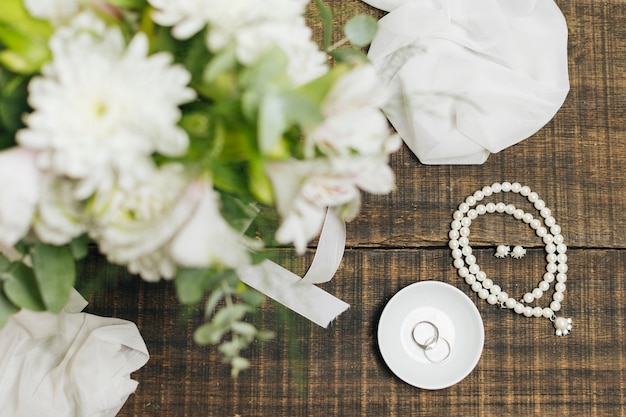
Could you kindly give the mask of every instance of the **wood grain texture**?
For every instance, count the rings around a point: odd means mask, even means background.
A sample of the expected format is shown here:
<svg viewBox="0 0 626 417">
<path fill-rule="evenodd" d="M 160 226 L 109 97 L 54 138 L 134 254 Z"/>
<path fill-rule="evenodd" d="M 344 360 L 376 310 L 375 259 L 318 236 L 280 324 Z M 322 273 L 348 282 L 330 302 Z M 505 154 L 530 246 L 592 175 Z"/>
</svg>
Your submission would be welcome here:
<svg viewBox="0 0 626 417">
<path fill-rule="evenodd" d="M 391 157 L 397 177 L 398 189 L 388 196 L 365 196 L 361 215 L 348 226 L 348 250 L 336 278 L 322 287 L 352 305 L 329 329 L 322 329 L 266 300 L 256 319 L 261 326 L 277 331 L 277 339 L 249 349 L 253 367 L 234 381 L 214 348 L 195 346 L 190 338 L 201 319 L 201 311 L 185 311 L 178 306 L 171 283 L 146 284 L 93 256 L 84 272 L 86 285 L 97 276 L 111 277 L 110 285 L 89 296 L 91 312 L 136 321 L 151 353 L 151 361 L 132 376 L 141 383 L 119 416 L 203 417 L 208 416 L 486 416 L 507 415 L 538 416 L 626 416 L 626 215 L 626 2 L 622 0 L 558 1 L 569 25 L 569 60 L 571 91 L 557 116 L 534 136 L 493 156 L 481 166 L 425 166 L 405 148 Z M 469 194 L 484 185 L 506 180 L 528 184 L 545 199 L 563 230 L 569 249 L 569 277 L 564 308 L 576 323 L 572 335 L 555 338 L 551 324 L 546 319 L 527 319 L 479 301 L 454 270 L 446 239 L 453 209 Z M 413 282 L 432 279 L 454 284 L 475 300 L 485 325 L 485 347 L 479 364 L 465 380 L 445 390 L 430 391 L 413 388 L 392 375 L 380 356 L 376 339 L 377 325 L 382 309 L 394 293 Z M 512 294 L 518 297 L 539 282 L 546 257 L 539 240 L 525 226 L 507 216 L 484 216 L 472 228 L 472 242 L 482 268 Z M 500 243 L 525 245 L 529 250 L 524 260 L 494 261 L 493 246 Z M 357 0 L 330 1 L 341 23 L 356 11 L 384 15 Z M 297 272 L 303 272 L 312 253 L 299 260 L 286 250 L 280 261 Z"/>
</svg>

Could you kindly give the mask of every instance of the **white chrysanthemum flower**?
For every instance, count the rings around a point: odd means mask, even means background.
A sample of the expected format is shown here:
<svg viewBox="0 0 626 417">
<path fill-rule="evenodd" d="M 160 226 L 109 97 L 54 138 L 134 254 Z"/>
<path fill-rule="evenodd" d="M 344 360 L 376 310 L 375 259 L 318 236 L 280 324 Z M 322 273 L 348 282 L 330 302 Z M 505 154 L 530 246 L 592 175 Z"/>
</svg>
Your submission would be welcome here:
<svg viewBox="0 0 626 417">
<path fill-rule="evenodd" d="M 172 34 L 179 39 L 186 39 L 194 35 L 208 25 L 206 45 L 212 52 L 217 52 L 228 45 L 235 43 L 237 57 L 242 64 L 250 65 L 269 49 L 276 47 L 281 48 L 288 58 L 288 73 L 292 82 L 298 85 L 308 82 L 324 74 L 327 70 L 327 61 L 326 56 L 312 39 L 312 33 L 303 16 L 309 0 L 266 0 L 261 2 L 252 0 L 185 0 L 173 2 L 166 0 L 148 0 L 156 10 L 152 17 L 156 23 L 165 26 L 172 26 Z"/>
<path fill-rule="evenodd" d="M 82 199 L 88 197 L 101 182 L 111 182 L 107 177 L 133 178 L 137 159 L 149 157 L 154 151 L 170 156 L 183 154 L 188 144 L 188 136 L 177 124 L 181 116 L 179 105 L 194 98 L 194 93 L 187 85 L 190 79 L 188 71 L 180 66 L 171 64 L 172 56 L 164 53 L 148 56 L 148 40 L 144 34 L 138 32 L 127 47 L 119 28 L 109 28 L 92 14 L 85 13 L 78 16 L 71 26 L 58 29 L 50 42 L 53 59 L 29 85 L 29 103 L 34 110 L 25 120 L 27 127 L 18 132 L 17 140 L 21 145 L 40 150 L 40 167 L 82 182 L 77 191 Z"/>
</svg>

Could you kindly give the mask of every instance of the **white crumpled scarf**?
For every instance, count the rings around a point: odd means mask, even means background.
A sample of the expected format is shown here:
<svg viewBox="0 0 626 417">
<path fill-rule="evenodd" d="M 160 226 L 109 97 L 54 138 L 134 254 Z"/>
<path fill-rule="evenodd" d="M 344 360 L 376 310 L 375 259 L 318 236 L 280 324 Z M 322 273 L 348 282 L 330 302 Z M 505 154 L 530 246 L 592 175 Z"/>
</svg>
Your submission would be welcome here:
<svg viewBox="0 0 626 417">
<path fill-rule="evenodd" d="M 134 323 L 119 319 L 101 317 L 81 312 L 88 303 L 75 291 L 64 311 L 59 314 L 23 310 L 11 317 L 7 323 L 0 331 L 0 417 L 111 417 L 117 414 L 131 393 L 135 391 L 138 382 L 130 379 L 130 374 L 144 365 L 149 356 L 144 342 Z"/>
<path fill-rule="evenodd" d="M 368 55 L 390 86 L 392 97 L 384 110 L 393 126 L 423 164 L 482 164 L 489 155 L 528 138 L 549 122 L 563 103 L 569 90 L 567 63 L 567 26 L 561 11 L 553 0 L 363 0 L 368 4 L 390 12 L 379 21 L 379 30 L 372 43 Z"/>
</svg>

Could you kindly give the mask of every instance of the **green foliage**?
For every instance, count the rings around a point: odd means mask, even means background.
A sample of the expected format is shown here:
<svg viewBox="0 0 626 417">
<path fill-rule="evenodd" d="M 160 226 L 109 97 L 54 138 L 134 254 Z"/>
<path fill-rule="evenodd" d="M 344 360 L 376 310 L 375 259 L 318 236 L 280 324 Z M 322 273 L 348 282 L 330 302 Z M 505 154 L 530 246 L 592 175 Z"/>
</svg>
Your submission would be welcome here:
<svg viewBox="0 0 626 417">
<path fill-rule="evenodd" d="M 139 10 L 145 7 L 147 4 L 146 0 L 107 0 L 107 3 L 111 5 L 131 10 Z"/>
<path fill-rule="evenodd" d="M 4 292 L 4 289 L 0 288 L 0 328 L 4 327 L 6 323 L 11 316 L 19 311 L 19 308 L 12 303 L 6 296 Z"/>
<path fill-rule="evenodd" d="M 344 29 L 344 33 L 350 41 L 352 45 L 358 48 L 366 46 L 371 43 L 377 31 L 377 20 L 372 16 L 360 14 L 353 17 L 347 22 Z"/>
<path fill-rule="evenodd" d="M 232 376 L 237 376 L 240 371 L 249 367 L 249 362 L 241 356 L 241 351 L 248 347 L 254 340 L 267 340 L 273 337 L 272 332 L 262 331 L 244 320 L 246 315 L 252 312 L 265 300 L 263 295 L 239 281 L 234 270 L 181 269 L 175 279 L 175 286 L 179 300 L 185 304 L 195 304 L 206 298 L 205 305 L 205 312 L 206 322 L 199 326 L 194 333 L 194 341 L 200 345 L 217 344 L 224 361 L 231 364 Z M 230 333 L 230 341 L 225 339 Z"/>
<path fill-rule="evenodd" d="M 16 73 L 31 74 L 37 72 L 43 64 L 50 59 L 50 53 L 47 45 L 47 41 L 52 32 L 52 28 L 49 23 L 32 17 L 25 11 L 22 0 L 2 0 L 2 12 L 0 16 L 0 65 Z"/>
<path fill-rule="evenodd" d="M 20 262 L 14 265 L 4 278 L 5 280 L 3 289 L 6 296 L 15 306 L 34 311 L 44 311 L 46 306 L 42 298 L 36 277 L 32 269 Z"/>
<path fill-rule="evenodd" d="M 323 0 L 315 0 L 324 30 L 322 46 L 338 63 L 323 76 L 294 89 L 287 72 L 288 58 L 283 50 L 277 47 L 266 52 L 251 65 L 243 65 L 238 61 L 234 44 L 214 53 L 206 49 L 206 29 L 185 40 L 174 39 L 170 29 L 159 26 L 150 19 L 151 8 L 145 0 L 108 0 L 102 16 L 108 25 L 117 25 L 128 39 L 140 29 L 149 38 L 151 53 L 171 52 L 175 62 L 184 66 L 191 74 L 190 87 L 197 91 L 197 99 L 183 106 L 179 125 L 189 135 L 190 145 L 186 155 L 174 157 L 154 155 L 155 163 L 182 162 L 189 171 L 197 175 L 209 175 L 221 198 L 220 212 L 231 226 L 247 236 L 262 240 L 266 246 L 275 245 L 274 236 L 280 220 L 274 206 L 274 191 L 265 168 L 270 161 L 304 158 L 303 135 L 323 121 L 322 104 L 336 81 L 350 69 L 350 64 L 366 59 L 361 49 L 370 42 L 376 31 L 376 20 L 367 16 L 357 16 L 346 22 L 343 39 L 333 45 L 333 12 Z M 198 344 L 216 344 L 225 361 L 231 364 L 234 376 L 251 365 L 240 353 L 254 341 L 273 338 L 273 333 L 258 329 L 246 320 L 246 316 L 260 306 L 265 298 L 261 293 L 243 284 L 233 269 L 183 269 L 179 270 L 175 280 L 176 293 L 181 303 L 187 305 L 204 303 L 205 321 L 193 335 Z M 4 325 L 11 315 L 22 309 L 57 312 L 63 309 L 76 282 L 77 271 L 76 261 L 86 258 L 90 237 L 84 235 L 63 246 L 20 243 L 18 249 L 24 258 L 12 263 L 0 254 L 0 328 Z M 27 84 L 51 58 L 48 42 L 54 28 L 47 22 L 33 18 L 24 9 L 23 0 L 2 0 L 0 16 L 0 150 L 15 146 L 15 133 L 24 127 L 23 116 L 30 110 L 27 100 Z M 270 256 L 266 253 L 251 253 L 254 263 Z"/>
<path fill-rule="evenodd" d="M 8 148 L 15 145 L 15 134 L 19 129 L 23 127 L 22 119 L 23 115 L 28 109 L 27 100 L 27 91 L 26 86 L 29 78 L 25 76 L 17 74 L 4 70 L 0 66 L 0 150 Z"/>
<path fill-rule="evenodd" d="M 76 269 L 74 260 L 71 249 L 67 246 L 55 246 L 43 244 L 37 244 L 31 250 L 31 255 L 36 282 L 46 309 L 52 312 L 60 312 L 68 301 L 69 295 L 71 290 L 74 286 L 76 279 Z"/>
<path fill-rule="evenodd" d="M 324 50 L 328 50 L 331 45 L 333 33 L 333 15 L 332 11 L 328 5 L 322 0 L 315 0 L 315 4 L 320 14 L 323 30 L 323 41 L 322 45 Z"/>
<path fill-rule="evenodd" d="M 58 246 L 42 244 L 36 244 L 31 247 L 26 247 L 22 259 L 12 262 L 0 254 L 0 328 L 4 325 L 10 316 L 22 308 L 34 311 L 49 311 L 55 313 L 60 312 L 66 304 L 76 281 L 76 264 L 75 260 L 86 255 L 86 243 L 82 237 L 75 240 L 72 245 Z"/>
<path fill-rule="evenodd" d="M 323 37 L 322 46 L 324 50 L 338 62 L 350 62 L 367 61 L 366 56 L 361 49 L 371 43 L 377 31 L 377 21 L 374 17 L 362 14 L 354 16 L 347 22 L 343 30 L 345 37 L 334 44 L 331 44 L 334 30 L 333 23 L 334 20 L 331 8 L 322 0 L 315 0 L 315 4 L 319 12 L 322 23 L 323 31 Z M 348 43 L 352 45 L 348 48 L 338 49 Z"/>
</svg>

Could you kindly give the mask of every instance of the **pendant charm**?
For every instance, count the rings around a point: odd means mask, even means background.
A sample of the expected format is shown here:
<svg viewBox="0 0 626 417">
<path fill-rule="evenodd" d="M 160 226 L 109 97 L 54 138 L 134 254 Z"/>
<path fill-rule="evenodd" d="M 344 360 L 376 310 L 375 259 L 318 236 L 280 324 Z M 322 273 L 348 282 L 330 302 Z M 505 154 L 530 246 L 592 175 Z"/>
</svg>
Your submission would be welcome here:
<svg viewBox="0 0 626 417">
<path fill-rule="evenodd" d="M 572 319 L 570 318 L 558 317 L 557 316 L 553 323 L 556 330 L 556 335 L 559 336 L 563 336 L 569 334 L 572 328 Z"/>
</svg>

